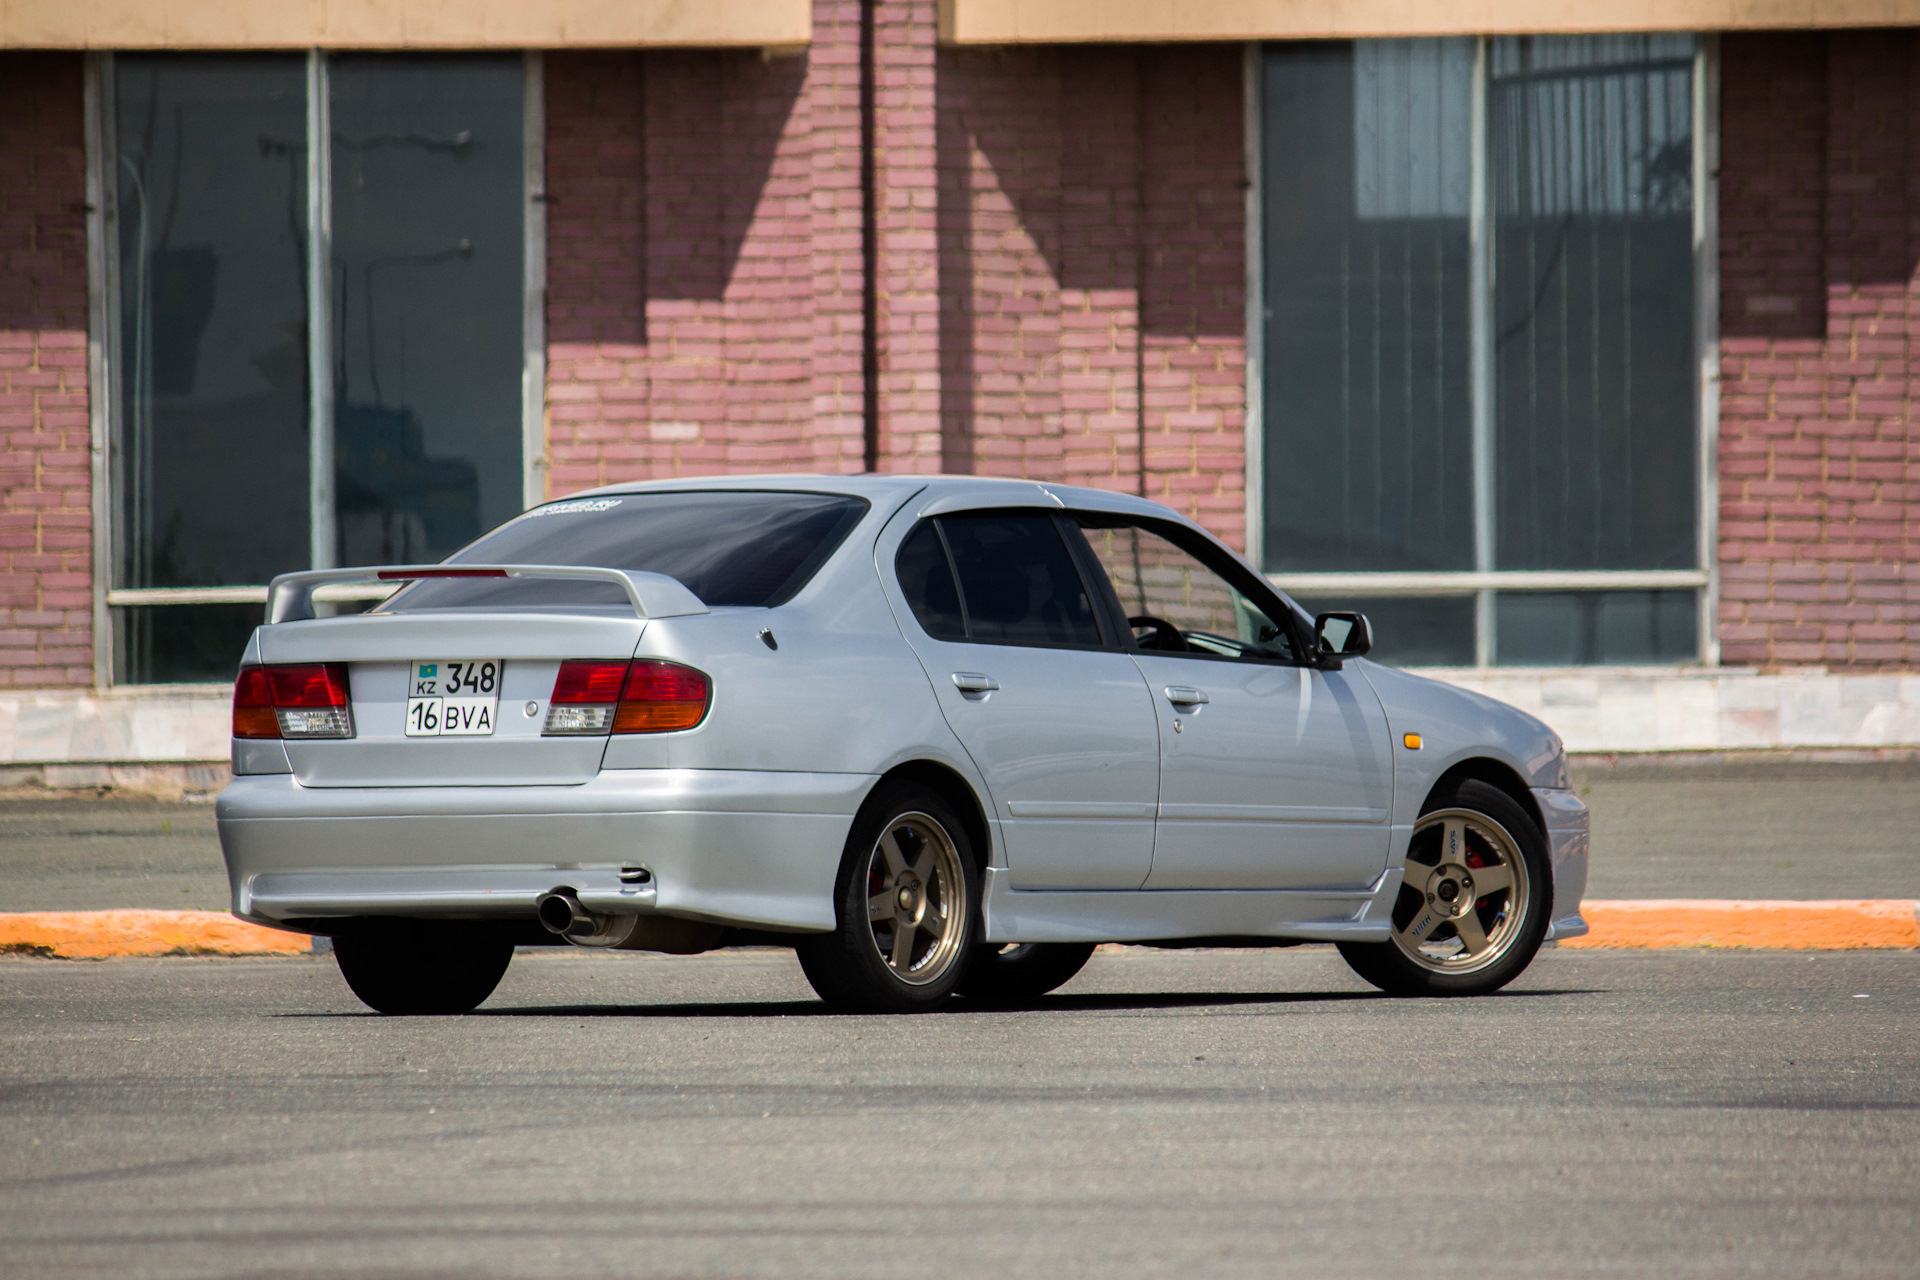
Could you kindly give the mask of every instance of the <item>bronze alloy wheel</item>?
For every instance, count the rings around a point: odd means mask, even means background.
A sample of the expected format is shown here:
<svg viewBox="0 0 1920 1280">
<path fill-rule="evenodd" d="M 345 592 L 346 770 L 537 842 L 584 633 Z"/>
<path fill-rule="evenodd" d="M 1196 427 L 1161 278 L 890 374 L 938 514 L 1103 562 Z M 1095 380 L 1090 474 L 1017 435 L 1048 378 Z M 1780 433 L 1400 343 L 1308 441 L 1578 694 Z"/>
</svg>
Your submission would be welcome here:
<svg viewBox="0 0 1920 1280">
<path fill-rule="evenodd" d="M 896 815 L 881 833 L 868 854 L 865 876 L 868 934 L 879 957 L 899 981 L 917 987 L 939 982 L 952 969 L 968 933 L 966 881 L 956 844 L 943 825 L 927 813 L 914 811 Z"/>
<path fill-rule="evenodd" d="M 1472 974 L 1499 962 L 1525 933 L 1530 895 L 1528 863 L 1511 833 L 1486 815 L 1469 809 L 1447 808 L 1422 815 L 1411 837 L 1400 898 L 1393 915 L 1392 942 L 1414 965 L 1437 974 Z"/>
</svg>

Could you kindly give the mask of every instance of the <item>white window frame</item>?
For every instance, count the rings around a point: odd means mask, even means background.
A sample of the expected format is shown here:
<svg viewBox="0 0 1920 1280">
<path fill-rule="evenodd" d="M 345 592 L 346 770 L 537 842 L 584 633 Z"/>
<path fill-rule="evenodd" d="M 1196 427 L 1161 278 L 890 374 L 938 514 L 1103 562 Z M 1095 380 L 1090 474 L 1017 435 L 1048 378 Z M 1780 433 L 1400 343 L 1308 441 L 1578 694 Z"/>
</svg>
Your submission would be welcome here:
<svg viewBox="0 0 1920 1280">
<path fill-rule="evenodd" d="M 120 399 L 116 381 L 120 333 L 113 85 L 113 53 L 88 54 L 84 81 L 88 286 L 88 345 L 91 483 L 93 666 L 95 688 L 115 686 L 114 609 L 158 605 L 266 603 L 267 584 L 194 588 L 129 589 L 112 586 L 120 477 Z M 318 48 L 307 50 L 308 264 L 309 291 L 310 567 L 333 567 L 334 530 L 330 272 L 332 191 L 329 138 L 330 53 Z M 544 63 L 540 50 L 523 53 L 524 227 L 522 406 L 523 510 L 546 498 L 545 376 L 546 237 Z M 369 599 L 368 588 L 331 588 L 336 599 Z"/>
<path fill-rule="evenodd" d="M 1483 282 L 1471 295 L 1473 489 L 1475 497 L 1475 567 L 1472 571 L 1291 573 L 1265 575 L 1280 590 L 1304 596 L 1376 595 L 1424 597 L 1473 595 L 1476 602 L 1475 667 L 1494 667 L 1496 592 L 1689 589 L 1696 591 L 1700 665 L 1718 666 L 1718 483 L 1719 359 L 1718 184 L 1720 141 L 1720 61 L 1717 35 L 1697 35 L 1693 80 L 1693 148 L 1697 470 L 1696 527 L 1697 569 L 1620 571 L 1502 571 L 1494 568 L 1492 366 L 1489 305 L 1492 263 L 1485 181 L 1488 37 L 1476 37 L 1472 108 L 1472 186 L 1470 212 L 1470 255 L 1476 277 Z M 1245 535 L 1248 558 L 1258 567 L 1264 556 L 1264 263 L 1262 45 L 1247 43 L 1243 63 L 1244 142 L 1246 173 L 1246 256 Z"/>
</svg>

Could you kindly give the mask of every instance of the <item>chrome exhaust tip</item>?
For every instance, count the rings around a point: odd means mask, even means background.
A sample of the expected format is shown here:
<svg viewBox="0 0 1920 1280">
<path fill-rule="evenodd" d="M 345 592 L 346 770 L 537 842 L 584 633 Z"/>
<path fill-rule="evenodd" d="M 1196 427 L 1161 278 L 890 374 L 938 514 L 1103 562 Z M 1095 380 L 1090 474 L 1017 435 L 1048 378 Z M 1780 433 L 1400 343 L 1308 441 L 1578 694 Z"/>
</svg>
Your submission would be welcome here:
<svg viewBox="0 0 1920 1280">
<path fill-rule="evenodd" d="M 581 904 L 572 889 L 560 887 L 541 895 L 536 901 L 536 914 L 541 925 L 555 935 L 572 938 L 590 937 L 596 933 L 598 925 L 595 919 Z"/>
</svg>

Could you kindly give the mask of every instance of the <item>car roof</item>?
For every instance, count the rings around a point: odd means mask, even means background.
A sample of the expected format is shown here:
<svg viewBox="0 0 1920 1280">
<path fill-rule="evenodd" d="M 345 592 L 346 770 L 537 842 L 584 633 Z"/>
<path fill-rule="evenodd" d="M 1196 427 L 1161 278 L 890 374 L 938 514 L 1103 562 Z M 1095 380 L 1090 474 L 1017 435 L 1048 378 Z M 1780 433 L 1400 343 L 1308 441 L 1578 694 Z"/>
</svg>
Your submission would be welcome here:
<svg viewBox="0 0 1920 1280">
<path fill-rule="evenodd" d="M 924 492 L 923 508 L 959 509 L 980 505 L 1024 505 L 1141 515 L 1193 525 L 1192 521 L 1167 506 L 1130 494 L 1009 477 L 966 475 L 780 473 L 757 475 L 723 475 L 621 483 L 566 495 L 567 499 L 629 493 L 761 490 L 833 493 L 865 498 L 877 506 L 896 507 Z"/>
</svg>

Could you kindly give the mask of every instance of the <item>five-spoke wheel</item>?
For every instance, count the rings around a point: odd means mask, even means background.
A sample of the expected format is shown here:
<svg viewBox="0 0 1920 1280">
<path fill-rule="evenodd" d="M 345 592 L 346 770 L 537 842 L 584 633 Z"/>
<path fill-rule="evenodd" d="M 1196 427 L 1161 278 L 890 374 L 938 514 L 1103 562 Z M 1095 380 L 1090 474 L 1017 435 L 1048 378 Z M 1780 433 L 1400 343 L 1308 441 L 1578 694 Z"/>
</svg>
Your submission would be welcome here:
<svg viewBox="0 0 1920 1280">
<path fill-rule="evenodd" d="M 809 937 L 796 948 L 804 971 L 816 991 L 830 1004 L 854 1010 L 908 1012 L 936 1008 L 953 993 L 978 942 L 977 860 L 964 822 L 943 795 L 919 783 L 892 780 L 875 789 L 854 823 L 844 852 L 837 895 L 838 925 L 832 933 Z"/>
<path fill-rule="evenodd" d="M 874 946 L 894 975 L 906 984 L 922 986 L 939 981 L 953 965 L 958 952 L 959 925 L 967 913 L 963 892 L 965 877 L 951 836 L 940 823 L 926 813 L 910 812 L 896 816 L 869 852 L 867 872 L 867 917 Z"/>
<path fill-rule="evenodd" d="M 1412 835 L 1404 871 L 1403 888 L 1393 916 L 1395 944 L 1415 963 L 1439 973 L 1466 973 L 1496 962 L 1517 937 L 1525 919 L 1529 879 L 1526 861 L 1512 835 L 1485 815 L 1468 809 L 1450 808 L 1422 815 Z"/>
<path fill-rule="evenodd" d="M 1342 955 L 1362 978 L 1391 993 L 1409 995 L 1472 995 L 1497 990 L 1525 969 L 1545 937 L 1551 902 L 1551 884 L 1546 839 L 1536 819 L 1509 794 L 1480 780 L 1463 780 L 1446 785 L 1430 797 L 1409 842 L 1401 885 L 1392 911 L 1390 940 L 1378 943 L 1340 943 Z"/>
</svg>

